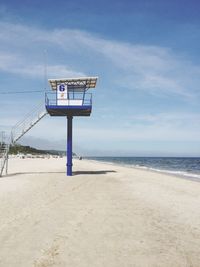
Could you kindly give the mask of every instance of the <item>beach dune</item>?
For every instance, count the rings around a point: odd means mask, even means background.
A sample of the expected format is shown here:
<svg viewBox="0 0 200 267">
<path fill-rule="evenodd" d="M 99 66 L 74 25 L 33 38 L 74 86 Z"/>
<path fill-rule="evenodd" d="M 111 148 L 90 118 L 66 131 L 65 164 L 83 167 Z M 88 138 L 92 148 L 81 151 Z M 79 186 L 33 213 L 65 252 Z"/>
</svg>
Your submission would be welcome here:
<svg viewBox="0 0 200 267">
<path fill-rule="evenodd" d="M 198 182 L 149 171 L 86 160 L 74 160 L 74 174 L 71 178 L 65 175 L 65 159 L 10 159 L 9 164 L 9 174 L 0 179 L 0 267 L 27 267 L 31 266 L 38 267 L 58 266 L 83 267 L 131 267 L 192 266 L 200 267 L 200 183 Z"/>
</svg>

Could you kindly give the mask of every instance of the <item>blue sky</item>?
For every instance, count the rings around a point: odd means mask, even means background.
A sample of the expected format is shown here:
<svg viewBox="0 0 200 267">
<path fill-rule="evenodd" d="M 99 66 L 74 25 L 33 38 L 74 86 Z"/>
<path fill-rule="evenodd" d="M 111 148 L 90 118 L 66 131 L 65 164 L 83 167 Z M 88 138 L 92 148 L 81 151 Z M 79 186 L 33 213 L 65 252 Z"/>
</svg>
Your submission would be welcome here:
<svg viewBox="0 0 200 267">
<path fill-rule="evenodd" d="M 7 91 L 31 90 L 43 90 L 46 85 L 44 81 L 44 51 L 46 51 L 47 63 L 47 78 L 90 76 L 99 76 L 97 87 L 93 92 L 93 111 L 90 118 L 74 118 L 74 151 L 82 155 L 165 156 L 200 156 L 200 55 L 199 51 L 200 43 L 200 1 L 121 1 L 79 1 L 37 1 L 0 1 L 0 93 Z M 43 148 L 65 149 L 66 139 L 66 118 L 52 118 L 47 116 L 22 138 L 21 143 Z M 0 94 L 0 130 L 10 131 L 11 127 L 35 106 L 44 99 L 44 92 L 32 94 Z"/>
</svg>

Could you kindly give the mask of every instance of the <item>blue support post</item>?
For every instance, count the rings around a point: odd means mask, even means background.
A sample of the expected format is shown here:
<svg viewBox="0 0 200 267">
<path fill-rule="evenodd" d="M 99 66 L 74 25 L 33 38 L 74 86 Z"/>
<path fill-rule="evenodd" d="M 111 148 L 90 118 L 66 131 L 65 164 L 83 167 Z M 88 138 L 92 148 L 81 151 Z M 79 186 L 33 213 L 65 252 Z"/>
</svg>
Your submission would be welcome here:
<svg viewBox="0 0 200 267">
<path fill-rule="evenodd" d="M 67 176 L 72 176 L 72 164 L 73 166 L 72 161 L 72 122 L 73 116 L 67 116 Z"/>
</svg>

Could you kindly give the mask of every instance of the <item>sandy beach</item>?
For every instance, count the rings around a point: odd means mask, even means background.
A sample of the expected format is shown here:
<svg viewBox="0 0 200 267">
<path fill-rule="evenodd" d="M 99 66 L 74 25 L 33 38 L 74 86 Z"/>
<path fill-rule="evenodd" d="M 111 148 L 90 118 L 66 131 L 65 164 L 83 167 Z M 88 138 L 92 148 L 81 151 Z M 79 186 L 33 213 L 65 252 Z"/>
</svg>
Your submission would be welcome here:
<svg viewBox="0 0 200 267">
<path fill-rule="evenodd" d="M 84 160 L 74 160 L 74 174 L 71 178 L 65 175 L 65 159 L 9 159 L 9 176 L 0 178 L 0 267 L 49 267 L 53 266 L 86 267 L 126 267 L 139 266 L 143 267 L 168 266 L 193 266 L 200 267 L 200 183 L 163 174 L 103 163 Z"/>
</svg>

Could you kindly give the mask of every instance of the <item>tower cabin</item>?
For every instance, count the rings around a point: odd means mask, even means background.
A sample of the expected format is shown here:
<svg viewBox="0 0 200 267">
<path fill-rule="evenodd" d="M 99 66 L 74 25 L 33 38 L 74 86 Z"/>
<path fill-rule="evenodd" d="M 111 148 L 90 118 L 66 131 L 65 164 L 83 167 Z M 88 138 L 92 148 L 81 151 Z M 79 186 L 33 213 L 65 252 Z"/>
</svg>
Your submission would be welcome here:
<svg viewBox="0 0 200 267">
<path fill-rule="evenodd" d="M 85 78 L 53 79 L 48 80 L 51 86 L 52 93 L 47 93 L 45 103 L 47 112 L 52 116 L 90 116 L 92 108 L 92 94 L 87 92 L 88 89 L 95 88 L 97 80 L 97 77 L 83 77 Z"/>
<path fill-rule="evenodd" d="M 53 92 L 46 94 L 45 99 L 46 97 L 45 103 L 46 109 L 48 113 L 52 116 L 66 116 L 67 118 L 67 165 L 66 163 L 67 169 L 67 175 L 70 176 L 72 175 L 72 131 L 72 121 L 74 116 L 90 116 L 92 109 L 92 94 L 86 91 L 91 88 L 95 88 L 97 80 L 97 77 L 85 77 L 83 78 L 57 79 L 50 79 L 49 82 L 51 86 Z"/>
</svg>

